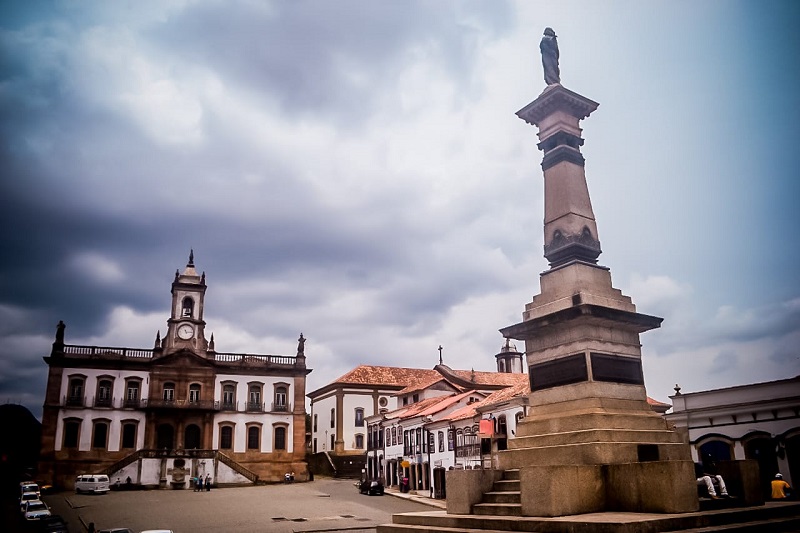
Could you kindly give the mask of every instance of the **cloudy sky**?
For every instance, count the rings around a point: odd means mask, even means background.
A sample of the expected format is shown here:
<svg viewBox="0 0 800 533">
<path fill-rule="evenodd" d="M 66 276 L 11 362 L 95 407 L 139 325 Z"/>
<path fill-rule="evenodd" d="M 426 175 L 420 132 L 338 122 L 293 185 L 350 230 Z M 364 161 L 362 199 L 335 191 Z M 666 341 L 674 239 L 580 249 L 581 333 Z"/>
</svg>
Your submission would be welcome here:
<svg viewBox="0 0 800 533">
<path fill-rule="evenodd" d="M 543 184 L 535 129 L 513 115 L 545 89 L 537 44 L 546 25 L 560 36 L 562 84 L 600 103 L 599 109 L 583 123 L 587 177 L 603 248 L 600 263 L 610 267 L 615 285 L 633 298 L 640 312 L 665 317 L 662 328 L 642 335 L 647 394 L 666 401 L 677 382 L 688 392 L 800 374 L 800 264 L 797 157 L 800 62 L 799 10 L 795 2 L 675 1 L 667 2 L 229 1 L 0 2 L 0 402 L 20 402 L 40 416 L 47 371 L 41 357 L 48 354 L 58 320 L 66 321 L 66 343 L 147 348 L 167 325 L 173 272 L 185 266 L 190 248 L 208 283 L 205 318 L 221 352 L 293 354 L 300 331 L 307 337 L 310 391 L 361 363 L 432 368 L 443 345 L 445 364 L 490 371 L 503 341 L 498 329 L 518 322 L 547 265 L 542 250 Z"/>
</svg>

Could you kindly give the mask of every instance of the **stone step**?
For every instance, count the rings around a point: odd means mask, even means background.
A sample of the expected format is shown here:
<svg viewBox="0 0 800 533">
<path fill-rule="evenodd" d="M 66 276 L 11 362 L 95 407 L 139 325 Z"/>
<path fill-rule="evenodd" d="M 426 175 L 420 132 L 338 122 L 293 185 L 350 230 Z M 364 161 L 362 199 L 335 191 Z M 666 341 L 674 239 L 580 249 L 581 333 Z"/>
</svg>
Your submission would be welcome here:
<svg viewBox="0 0 800 533">
<path fill-rule="evenodd" d="M 587 429 L 574 431 L 519 437 L 508 440 L 508 449 L 515 449 L 532 448 L 536 447 L 595 442 L 630 442 L 653 443 L 683 443 L 682 438 L 676 432 L 663 429 L 657 430 L 648 429 L 644 430 L 598 429 Z"/>
<path fill-rule="evenodd" d="M 500 480 L 494 482 L 492 490 L 498 492 L 514 492 L 512 491 L 520 492 L 520 480 Z"/>
<path fill-rule="evenodd" d="M 521 504 L 521 495 L 520 491 L 493 491 L 484 493 L 482 503 L 510 503 Z"/>
<path fill-rule="evenodd" d="M 538 418 L 530 417 L 523 419 L 517 427 L 516 432 L 516 438 L 541 435 L 593 429 L 642 430 L 665 431 L 670 429 L 665 420 L 652 411 L 648 413 L 626 412 L 595 412 L 581 413 L 568 416 L 564 415 L 556 415 Z M 510 443 L 515 439 L 509 439 Z"/>
<path fill-rule="evenodd" d="M 472 506 L 473 514 L 478 515 L 503 516 L 521 516 L 521 505 L 518 503 L 479 503 Z"/>
<path fill-rule="evenodd" d="M 724 532 L 735 532 L 739 533 L 744 532 L 750 533 L 779 532 L 781 531 L 788 532 L 800 531 L 800 517 L 789 517 L 785 518 L 781 518 L 720 525 L 687 529 L 667 531 L 663 533 L 707 533 L 723 531 Z"/>
<path fill-rule="evenodd" d="M 557 446 L 545 446 L 534 448 L 515 449 L 502 451 L 498 453 L 498 461 L 500 469 L 508 469 L 536 465 L 571 464 L 610 464 L 633 463 L 639 462 L 639 442 L 593 442 L 587 443 L 568 444 Z M 664 461 L 691 460 L 690 450 L 684 443 L 655 443 L 658 447 L 658 460 Z"/>
<path fill-rule="evenodd" d="M 508 530 L 480 529 L 476 529 L 459 527 L 453 527 L 401 524 L 384 524 L 376 526 L 376 533 L 412 533 L 423 532 L 456 533 L 507 533 Z"/>
<path fill-rule="evenodd" d="M 503 480 L 507 481 L 520 480 L 520 469 L 508 469 L 503 472 Z"/>
<path fill-rule="evenodd" d="M 575 533 L 603 532 L 608 533 L 674 532 L 681 531 L 705 532 L 710 531 L 800 531 L 800 502 L 769 502 L 765 505 L 713 511 L 666 515 L 643 514 L 638 520 L 634 513 L 601 513 L 552 518 L 523 517 L 511 514 L 501 515 L 449 515 L 444 511 L 431 511 L 395 514 L 391 526 L 408 525 L 423 529 L 396 530 L 379 528 L 378 532 L 391 533 L 397 531 L 474 531 L 479 532 L 512 531 L 534 533 L 561 533 L 568 531 Z M 725 529 L 729 527 L 750 529 Z M 438 528 L 451 528 L 442 530 Z"/>
</svg>

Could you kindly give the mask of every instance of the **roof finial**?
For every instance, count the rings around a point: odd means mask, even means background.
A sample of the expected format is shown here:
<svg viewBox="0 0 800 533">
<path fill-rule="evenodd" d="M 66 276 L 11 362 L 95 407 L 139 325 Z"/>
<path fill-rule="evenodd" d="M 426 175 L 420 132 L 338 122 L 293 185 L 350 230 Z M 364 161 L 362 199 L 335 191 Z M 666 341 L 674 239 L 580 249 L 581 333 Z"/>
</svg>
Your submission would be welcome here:
<svg viewBox="0 0 800 533">
<path fill-rule="evenodd" d="M 681 395 L 681 388 L 677 383 L 674 388 L 675 391 L 675 395 Z"/>
<path fill-rule="evenodd" d="M 439 354 L 439 364 L 443 366 L 443 362 L 442 355 L 443 348 L 440 344 L 438 348 Z"/>
<path fill-rule="evenodd" d="M 190 249 L 189 262 L 188 260 L 187 266 L 193 267 L 194 265 L 194 260 L 193 249 Z"/>
<path fill-rule="evenodd" d="M 209 351 L 215 351 L 215 341 L 213 332 L 212 332 L 208 348 Z"/>
<path fill-rule="evenodd" d="M 160 330 L 158 330 L 157 333 L 154 345 L 154 347 L 157 349 L 161 347 L 161 345 Z"/>
</svg>

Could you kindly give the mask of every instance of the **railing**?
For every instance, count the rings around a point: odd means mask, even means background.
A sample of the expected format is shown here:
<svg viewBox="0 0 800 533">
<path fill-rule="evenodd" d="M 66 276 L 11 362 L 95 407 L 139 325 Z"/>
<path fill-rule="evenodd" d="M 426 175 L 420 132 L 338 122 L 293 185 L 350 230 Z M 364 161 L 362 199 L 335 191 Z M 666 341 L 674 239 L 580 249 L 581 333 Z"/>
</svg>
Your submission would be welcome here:
<svg viewBox="0 0 800 533">
<path fill-rule="evenodd" d="M 139 349 L 119 347 L 103 347 L 93 346 L 71 345 L 63 345 L 63 353 L 66 355 L 91 356 L 98 356 L 109 355 L 134 358 L 153 358 L 153 349 Z"/>
<path fill-rule="evenodd" d="M 63 403 L 64 405 L 70 407 L 83 407 L 85 403 L 85 400 L 83 396 L 65 396 Z"/>
<path fill-rule="evenodd" d="M 212 400 L 196 400 L 198 401 L 180 400 L 149 399 L 145 400 L 141 400 L 141 406 L 145 408 L 164 408 L 187 409 L 193 409 L 220 410 L 219 406 L 220 402 Z"/>
<path fill-rule="evenodd" d="M 227 456 L 222 452 L 216 451 L 216 454 L 219 461 L 228 466 L 235 471 L 242 475 L 253 483 L 257 483 L 258 479 L 258 475 L 241 465 L 234 460 Z"/>
<path fill-rule="evenodd" d="M 215 361 L 225 363 L 255 364 L 258 365 L 294 365 L 296 362 L 296 357 L 291 356 L 271 355 L 260 355 L 237 353 L 215 353 Z"/>
<path fill-rule="evenodd" d="M 291 404 L 283 403 L 275 403 L 273 402 L 271 406 L 271 411 L 274 412 L 291 412 Z"/>
<path fill-rule="evenodd" d="M 220 410 L 225 411 L 237 411 L 237 404 L 232 402 L 222 402 L 220 405 Z"/>
<path fill-rule="evenodd" d="M 113 407 L 113 399 L 110 397 L 96 397 L 94 402 L 94 406 L 97 407 Z"/>
<path fill-rule="evenodd" d="M 263 412 L 264 410 L 264 405 L 263 403 L 253 402 L 247 402 L 246 405 L 246 411 L 249 412 Z"/>
<path fill-rule="evenodd" d="M 138 408 L 142 407 L 142 400 L 138 398 L 127 398 L 123 400 L 122 405 L 123 408 Z"/>
</svg>

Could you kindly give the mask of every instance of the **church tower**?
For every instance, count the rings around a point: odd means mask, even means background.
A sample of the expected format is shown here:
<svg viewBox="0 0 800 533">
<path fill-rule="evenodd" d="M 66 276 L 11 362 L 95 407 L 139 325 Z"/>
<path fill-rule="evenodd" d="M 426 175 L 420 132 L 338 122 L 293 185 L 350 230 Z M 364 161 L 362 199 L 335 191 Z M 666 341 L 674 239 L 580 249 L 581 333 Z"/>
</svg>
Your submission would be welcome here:
<svg viewBox="0 0 800 533">
<path fill-rule="evenodd" d="M 516 345 L 510 343 L 510 339 L 506 338 L 506 342 L 499 353 L 495 356 L 497 364 L 497 372 L 502 373 L 523 373 L 523 354 L 517 350 Z"/>
<path fill-rule="evenodd" d="M 171 289 L 172 299 L 171 312 L 166 333 L 163 342 L 163 355 L 168 354 L 178 350 L 187 348 L 197 353 L 204 355 L 208 348 L 208 343 L 204 335 L 205 321 L 203 320 L 204 298 L 206 290 L 205 273 L 198 275 L 194 263 L 193 249 L 182 275 L 176 270 L 175 277 Z"/>
</svg>

